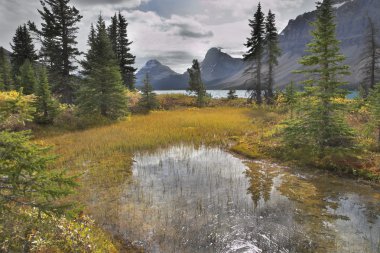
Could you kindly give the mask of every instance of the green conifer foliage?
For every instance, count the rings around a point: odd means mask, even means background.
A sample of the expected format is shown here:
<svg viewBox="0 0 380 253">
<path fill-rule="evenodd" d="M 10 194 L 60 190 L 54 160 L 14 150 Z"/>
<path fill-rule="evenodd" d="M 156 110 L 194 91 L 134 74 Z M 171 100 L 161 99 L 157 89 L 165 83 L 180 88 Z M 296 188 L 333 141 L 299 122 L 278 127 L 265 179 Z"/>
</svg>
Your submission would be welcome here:
<svg viewBox="0 0 380 253">
<path fill-rule="evenodd" d="M 110 38 L 112 46 L 112 48 L 115 54 L 117 55 L 118 49 L 118 33 L 119 29 L 118 28 L 119 22 L 117 14 L 115 13 L 116 14 L 112 17 L 111 18 L 111 23 L 109 27 L 108 28 L 108 34 Z"/>
<path fill-rule="evenodd" d="M 193 60 L 193 63 L 192 68 L 188 69 L 189 77 L 190 77 L 189 82 L 189 87 L 188 91 L 195 92 L 197 96 L 197 104 L 200 108 L 201 107 L 205 106 L 206 102 L 206 90 L 201 77 L 201 73 L 200 66 L 198 60 Z"/>
<path fill-rule="evenodd" d="M 18 27 L 16 31 L 15 35 L 13 38 L 13 44 L 11 44 L 12 49 L 11 60 L 13 67 L 13 74 L 17 76 L 21 67 L 25 62 L 27 60 L 32 63 L 37 60 L 38 57 L 37 57 L 35 48 L 29 30 L 26 25 L 26 24 L 23 25 Z"/>
<path fill-rule="evenodd" d="M 75 90 L 76 88 L 71 77 L 72 72 L 76 70 L 77 66 L 75 65 L 76 57 L 80 55 L 80 53 L 77 47 L 77 40 L 78 23 L 81 21 L 82 17 L 74 6 L 70 6 L 70 0 L 41 0 L 42 10 L 37 10 L 42 17 L 41 30 L 38 30 L 35 24 L 31 23 L 29 25 L 32 31 L 37 32 L 37 33 L 41 39 L 42 48 L 41 49 L 42 58 L 48 65 L 51 76 L 51 81 L 54 81 L 53 86 L 53 91 L 60 95 L 61 102 L 68 103 L 73 103 Z"/>
<path fill-rule="evenodd" d="M 9 55 L 8 57 L 7 53 L 4 48 L 0 47 L 0 78 L 1 76 L 0 85 L 0 90 L 10 90 L 14 89 L 14 81 L 12 75 L 11 65 L 9 59 Z"/>
<path fill-rule="evenodd" d="M 89 115 L 98 114 L 108 118 L 115 119 L 125 116 L 127 113 L 127 102 L 125 94 L 119 66 L 111 44 L 103 18 L 100 16 L 98 20 L 96 29 L 92 30 L 89 37 L 89 43 L 90 49 L 86 55 L 86 59 L 84 63 L 85 73 L 85 80 L 80 91 L 77 102 L 81 113 Z"/>
<path fill-rule="evenodd" d="M 52 123 L 54 119 L 57 114 L 58 108 L 58 104 L 52 96 L 48 79 L 47 74 L 46 68 L 41 68 L 39 75 L 39 81 L 36 87 L 36 91 L 35 93 L 36 97 L 35 104 L 36 112 L 34 115 L 34 119 L 36 123 L 43 124 L 48 124 Z"/>
<path fill-rule="evenodd" d="M 128 23 L 125 17 L 119 12 L 118 19 L 118 26 L 117 33 L 118 31 L 117 52 L 117 57 L 120 64 L 120 68 L 123 80 L 124 85 L 130 90 L 135 90 L 135 81 L 136 77 L 135 76 L 136 68 L 132 67 L 135 63 L 135 56 L 131 54 L 130 46 L 133 42 L 128 39 L 127 29 Z"/>
<path fill-rule="evenodd" d="M 278 64 L 278 58 L 281 54 L 281 51 L 279 47 L 279 43 L 278 34 L 275 21 L 275 15 L 269 10 L 265 23 L 265 46 L 268 57 L 267 61 L 268 69 L 268 73 L 266 89 L 265 96 L 267 104 L 273 104 L 274 100 L 274 91 L 273 93 L 274 82 L 275 66 L 279 65 Z"/>
<path fill-rule="evenodd" d="M 149 75 L 147 74 L 144 80 L 144 85 L 142 88 L 142 96 L 139 102 L 139 105 L 144 109 L 149 112 L 150 111 L 158 108 L 159 105 L 157 99 L 156 95 L 153 91 L 153 87 L 150 82 Z"/>
<path fill-rule="evenodd" d="M 70 194 L 75 184 L 73 178 L 66 177 L 62 172 L 54 172 L 49 168 L 49 164 L 55 157 L 47 155 L 49 149 L 33 144 L 30 140 L 29 132 L 15 132 L 1 131 L 0 134 L 0 198 L 0 218 L 6 212 L 11 210 L 15 211 L 14 206 L 23 207 L 34 207 L 43 212 L 52 212 L 56 213 L 62 212 L 66 205 L 60 205 L 54 201 Z"/>
<path fill-rule="evenodd" d="M 18 72 L 19 74 L 17 77 L 17 85 L 19 89 L 22 89 L 23 94 L 28 95 L 32 94 L 34 93 L 37 86 L 37 79 L 35 71 L 33 64 L 28 60 L 30 59 L 26 59 L 24 63 L 20 68 Z"/>
<path fill-rule="evenodd" d="M 287 142 L 303 147 L 308 146 L 315 150 L 319 155 L 323 155 L 328 148 L 347 148 L 352 146 L 353 134 L 352 130 L 348 127 L 343 116 L 344 111 L 343 104 L 339 102 L 347 94 L 339 87 L 346 83 L 340 80 L 341 76 L 349 74 L 348 66 L 342 64 L 345 58 L 339 51 L 339 42 L 336 38 L 335 32 L 336 28 L 334 21 L 334 13 L 331 0 L 325 0 L 317 5 L 317 20 L 312 24 L 315 29 L 312 32 L 313 40 L 308 46 L 308 50 L 309 54 L 303 57 L 300 62 L 304 67 L 304 69 L 296 72 L 305 74 L 308 78 L 304 81 L 306 91 L 301 99 L 297 117 L 289 122 L 288 126 L 285 130 L 285 138 Z"/>
<path fill-rule="evenodd" d="M 255 99 L 256 103 L 260 105 L 262 102 L 262 60 L 264 51 L 265 35 L 265 26 L 264 24 L 265 18 L 261 8 L 261 4 L 259 2 L 258 7 L 253 19 L 249 21 L 249 25 L 251 29 L 251 33 L 245 45 L 248 50 L 244 56 L 244 60 L 252 63 L 254 68 L 252 74 L 256 74 L 254 80 L 252 80 L 253 84 L 248 90 L 252 92 L 250 100 Z"/>
<path fill-rule="evenodd" d="M 297 91 L 293 81 L 288 85 L 286 86 L 284 94 L 285 100 L 286 103 L 290 111 L 290 116 L 292 120 L 294 116 L 294 111 L 298 101 L 297 95 Z"/>
</svg>

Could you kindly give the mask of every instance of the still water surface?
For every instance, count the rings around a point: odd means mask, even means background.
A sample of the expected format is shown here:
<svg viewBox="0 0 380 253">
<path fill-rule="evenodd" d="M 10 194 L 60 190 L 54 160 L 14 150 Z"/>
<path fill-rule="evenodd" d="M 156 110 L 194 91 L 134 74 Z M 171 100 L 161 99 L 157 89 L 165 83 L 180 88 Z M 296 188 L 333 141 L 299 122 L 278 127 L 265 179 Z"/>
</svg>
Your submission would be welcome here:
<svg viewBox="0 0 380 253">
<path fill-rule="evenodd" d="M 244 161 L 219 148 L 213 148 L 186 146 L 176 146 L 171 148 L 152 152 L 135 154 L 132 177 L 124 185 L 117 201 L 117 213 L 102 221 L 104 226 L 120 238 L 128 240 L 150 252 L 181 252 L 186 253 L 231 252 L 315 252 L 332 253 L 354 252 L 371 253 L 380 252 L 380 191 L 370 186 L 362 186 L 354 181 L 316 172 L 294 170 L 264 161 Z"/>
</svg>

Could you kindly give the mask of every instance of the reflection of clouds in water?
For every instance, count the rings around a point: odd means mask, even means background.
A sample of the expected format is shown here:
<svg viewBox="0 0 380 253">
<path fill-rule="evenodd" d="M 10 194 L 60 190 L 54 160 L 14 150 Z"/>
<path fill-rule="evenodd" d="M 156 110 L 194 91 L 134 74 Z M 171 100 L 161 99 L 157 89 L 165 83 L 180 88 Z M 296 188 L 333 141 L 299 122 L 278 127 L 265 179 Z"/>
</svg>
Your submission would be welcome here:
<svg viewBox="0 0 380 253">
<path fill-rule="evenodd" d="M 357 194 L 347 194 L 352 191 L 365 195 L 372 201 L 371 196 L 368 191 L 357 185 L 353 189 L 351 180 L 350 190 L 346 189 L 347 185 L 341 178 L 338 184 L 335 178 L 303 171 L 290 172 L 290 170 L 264 161 L 245 162 L 220 149 L 202 147 L 196 148 L 182 145 L 152 153 L 143 153 L 136 155 L 133 167 L 133 183 L 125 186 L 118 218 L 120 222 L 117 231 L 127 239 L 138 240 L 150 252 L 195 252 L 236 252 L 335 252 L 340 252 L 350 248 L 365 248 L 364 252 L 372 252 L 377 239 L 362 240 L 361 237 L 378 236 L 378 233 L 369 231 L 370 226 L 375 230 L 380 221 L 376 217 L 374 225 L 369 223 L 365 214 L 368 207 L 364 199 Z M 345 215 L 351 220 L 344 220 Z"/>
</svg>

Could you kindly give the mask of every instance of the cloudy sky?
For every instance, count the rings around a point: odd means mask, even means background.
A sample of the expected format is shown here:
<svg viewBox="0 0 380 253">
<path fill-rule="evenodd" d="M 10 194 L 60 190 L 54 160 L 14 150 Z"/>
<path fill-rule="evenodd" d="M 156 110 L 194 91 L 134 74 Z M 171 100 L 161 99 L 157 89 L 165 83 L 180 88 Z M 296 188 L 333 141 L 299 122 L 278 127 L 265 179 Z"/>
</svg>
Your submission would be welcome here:
<svg viewBox="0 0 380 253">
<path fill-rule="evenodd" d="M 253 15 L 259 0 L 71 0 L 73 4 L 79 9 L 84 17 L 79 25 L 80 29 L 78 36 L 79 47 L 82 52 L 87 50 L 86 40 L 88 36 L 90 24 L 95 21 L 100 12 L 107 20 L 117 11 L 121 11 L 127 18 L 129 22 L 129 36 L 134 42 L 132 46 L 133 53 L 137 56 L 136 67 L 141 67 L 148 59 L 157 59 L 179 72 L 184 72 L 191 63 L 192 59 L 197 58 L 202 60 L 208 49 L 212 47 L 221 47 L 226 52 L 236 57 L 240 57 L 244 49 L 245 38 L 249 35 L 248 19 Z M 18 25 L 22 24 L 30 20 L 34 21 L 38 24 L 40 20 L 37 10 L 40 6 L 39 0 L 0 0 L 0 46 L 10 49 L 9 44 Z M 289 20 L 304 12 L 314 9 L 315 0 L 261 0 L 265 14 L 270 9 L 276 14 L 279 30 L 283 29 L 287 24 Z"/>
</svg>

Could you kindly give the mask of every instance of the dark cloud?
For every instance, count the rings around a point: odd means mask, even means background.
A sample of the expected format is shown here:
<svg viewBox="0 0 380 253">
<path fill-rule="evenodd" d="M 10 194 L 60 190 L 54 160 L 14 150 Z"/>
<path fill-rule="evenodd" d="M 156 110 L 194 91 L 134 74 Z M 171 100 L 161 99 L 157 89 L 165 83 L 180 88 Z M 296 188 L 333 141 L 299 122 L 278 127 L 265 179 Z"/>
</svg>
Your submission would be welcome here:
<svg viewBox="0 0 380 253">
<path fill-rule="evenodd" d="M 178 35 L 185 38 L 208 38 L 213 36 L 213 32 L 212 31 L 204 32 L 200 32 L 194 31 L 187 29 L 183 28 L 175 35 Z"/>
</svg>

